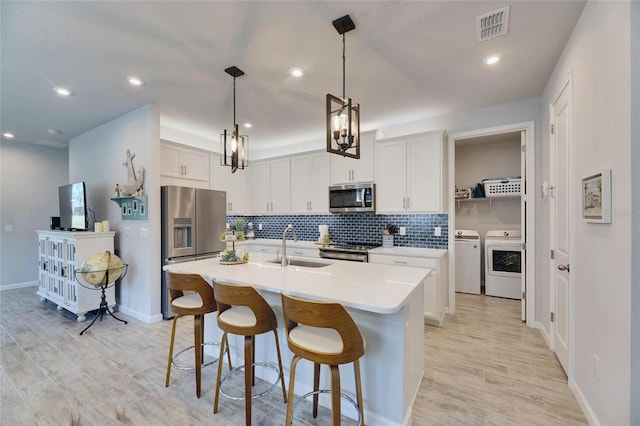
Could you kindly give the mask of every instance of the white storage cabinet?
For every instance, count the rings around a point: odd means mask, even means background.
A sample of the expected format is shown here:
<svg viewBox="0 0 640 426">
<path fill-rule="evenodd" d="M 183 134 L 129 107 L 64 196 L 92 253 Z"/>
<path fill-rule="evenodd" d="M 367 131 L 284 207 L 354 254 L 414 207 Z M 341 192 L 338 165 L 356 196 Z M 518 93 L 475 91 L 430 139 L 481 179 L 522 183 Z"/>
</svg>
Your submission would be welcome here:
<svg viewBox="0 0 640 426">
<path fill-rule="evenodd" d="M 201 188 L 208 188 L 209 182 L 209 152 L 192 148 L 162 140 L 161 143 L 161 167 L 160 172 L 162 185 L 170 185 L 191 186 Z"/>
<path fill-rule="evenodd" d="M 444 171 L 445 167 L 444 132 L 438 131 L 385 141 L 376 142 L 375 152 L 376 160 L 375 176 L 376 188 L 376 213 L 443 213 L 446 209 L 446 204 L 443 199 L 445 179 Z"/>
<path fill-rule="evenodd" d="M 329 214 L 328 201 L 328 188 L 330 184 L 329 175 L 329 154 L 325 152 L 320 153 L 291 157 L 291 212 L 295 214 Z"/>
<path fill-rule="evenodd" d="M 427 268 L 431 269 L 432 271 L 425 281 L 424 288 L 424 320 L 425 324 L 440 326 L 444 317 L 447 296 L 445 286 L 447 282 L 447 256 L 446 254 L 438 258 L 416 257 L 389 255 L 385 254 L 369 253 L 369 262 L 372 263 Z"/>
<path fill-rule="evenodd" d="M 247 185 L 249 169 L 242 170 L 238 170 L 233 174 L 230 167 L 220 165 L 220 156 L 215 154 L 211 154 L 210 161 L 210 180 L 209 189 L 226 191 L 226 198 L 227 202 L 226 211 L 227 215 L 248 215 L 252 213 L 251 202 L 252 191 L 248 184 Z"/>
<path fill-rule="evenodd" d="M 341 184 L 359 182 L 369 182 L 374 180 L 374 146 L 375 132 L 361 133 L 360 159 L 355 159 L 334 154 L 330 154 L 330 166 L 331 184 Z"/>
<path fill-rule="evenodd" d="M 65 309 L 77 315 L 77 320 L 81 322 L 86 319 L 85 314 L 89 311 L 99 309 L 101 298 L 99 287 L 95 290 L 84 287 L 76 281 L 74 271 L 80 268 L 83 262 L 96 253 L 107 251 L 114 252 L 114 238 L 115 232 L 104 232 L 100 233 L 88 232 L 44 231 L 36 231 L 38 235 L 38 250 L 39 276 L 37 293 L 43 301 L 47 299 L 57 304 L 58 310 Z M 110 307 L 115 307 L 115 285 L 106 289 L 106 299 Z"/>
<path fill-rule="evenodd" d="M 251 165 L 251 175 L 253 195 L 254 211 L 255 214 L 286 214 L 291 212 L 291 196 L 290 192 L 291 188 L 290 175 L 290 158 L 280 158 L 278 159 L 256 162 Z"/>
</svg>

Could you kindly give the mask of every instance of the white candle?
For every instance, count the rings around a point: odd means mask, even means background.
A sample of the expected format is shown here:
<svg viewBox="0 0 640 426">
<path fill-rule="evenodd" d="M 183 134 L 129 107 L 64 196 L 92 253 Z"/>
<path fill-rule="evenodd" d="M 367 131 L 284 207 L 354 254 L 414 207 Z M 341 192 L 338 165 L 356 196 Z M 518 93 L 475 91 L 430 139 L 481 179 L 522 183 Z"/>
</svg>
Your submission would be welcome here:
<svg viewBox="0 0 640 426">
<path fill-rule="evenodd" d="M 103 232 L 103 226 L 101 222 L 96 222 L 94 225 L 94 232 Z"/>
<path fill-rule="evenodd" d="M 103 232 L 109 232 L 110 230 L 110 225 L 109 220 L 103 220 L 101 224 L 101 225 Z"/>
</svg>

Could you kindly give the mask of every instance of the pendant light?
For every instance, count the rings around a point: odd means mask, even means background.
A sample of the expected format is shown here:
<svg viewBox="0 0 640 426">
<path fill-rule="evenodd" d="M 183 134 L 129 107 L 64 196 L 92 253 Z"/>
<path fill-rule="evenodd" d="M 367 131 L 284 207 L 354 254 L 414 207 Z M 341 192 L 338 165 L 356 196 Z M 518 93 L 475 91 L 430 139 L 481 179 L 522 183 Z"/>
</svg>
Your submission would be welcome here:
<svg viewBox="0 0 640 426">
<path fill-rule="evenodd" d="M 239 127 L 236 121 L 236 78 L 244 75 L 244 72 L 235 66 L 225 69 L 225 72 L 233 77 L 233 131 L 229 134 L 225 128 L 223 135 L 221 133 L 221 144 L 220 153 L 221 151 L 220 164 L 223 166 L 227 166 L 231 167 L 231 172 L 234 173 L 239 169 L 244 170 L 248 165 L 248 135 L 239 135 Z"/>
<path fill-rule="evenodd" d="M 346 52 L 345 33 L 355 29 L 355 25 L 348 14 L 333 21 L 333 25 L 338 33 L 342 35 L 343 47 L 342 67 L 343 69 L 343 90 L 342 97 L 337 97 L 330 94 L 326 94 L 326 116 L 327 138 L 327 152 L 357 159 L 360 159 L 359 108 L 359 104 L 353 103 L 351 98 L 347 98 L 345 94 L 345 72 Z"/>
</svg>

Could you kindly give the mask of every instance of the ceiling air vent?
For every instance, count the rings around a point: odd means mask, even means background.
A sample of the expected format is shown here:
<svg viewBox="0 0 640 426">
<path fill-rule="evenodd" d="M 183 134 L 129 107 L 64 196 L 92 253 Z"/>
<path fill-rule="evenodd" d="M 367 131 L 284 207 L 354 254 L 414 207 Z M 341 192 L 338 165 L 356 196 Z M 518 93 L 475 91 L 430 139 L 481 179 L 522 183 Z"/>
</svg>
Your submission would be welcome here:
<svg viewBox="0 0 640 426">
<path fill-rule="evenodd" d="M 508 31 L 510 5 L 505 7 L 483 15 L 476 18 L 476 26 L 478 42 L 484 41 L 506 34 Z"/>
</svg>

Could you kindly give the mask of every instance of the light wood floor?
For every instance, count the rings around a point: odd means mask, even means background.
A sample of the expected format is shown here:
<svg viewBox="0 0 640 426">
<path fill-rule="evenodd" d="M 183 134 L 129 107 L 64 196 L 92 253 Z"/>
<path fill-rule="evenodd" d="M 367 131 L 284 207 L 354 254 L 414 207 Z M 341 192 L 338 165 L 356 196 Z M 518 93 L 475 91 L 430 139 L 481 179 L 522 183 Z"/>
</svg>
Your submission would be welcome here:
<svg viewBox="0 0 640 426">
<path fill-rule="evenodd" d="M 163 387 L 171 322 L 145 324 L 120 314 L 130 324 L 124 325 L 108 317 L 97 323 L 82 336 L 77 335 L 89 322 L 77 323 L 74 316 L 57 311 L 52 304 L 40 302 L 34 287 L 0 292 L 0 424 L 5 425 L 119 425 L 199 424 L 232 425 L 244 424 L 244 402 L 221 398 L 219 414 L 212 414 L 215 366 L 204 368 L 202 398 L 195 398 L 194 372 L 174 370 L 169 388 Z M 413 425 L 570 425 L 587 423 L 566 382 L 566 378 L 554 355 L 549 351 L 537 330 L 528 329 L 519 319 L 519 302 L 489 297 L 458 294 L 456 299 L 457 313 L 455 317 L 447 317 L 442 328 L 425 327 L 425 373 L 413 412 Z M 285 409 L 281 393 L 276 391 L 254 402 L 254 425 L 284 425 Z M 192 339 L 191 320 L 182 320 L 177 333 L 176 348 L 190 346 Z M 296 425 L 329 425 L 327 411 L 312 423 L 301 419 L 305 410 L 301 410 Z"/>
</svg>

